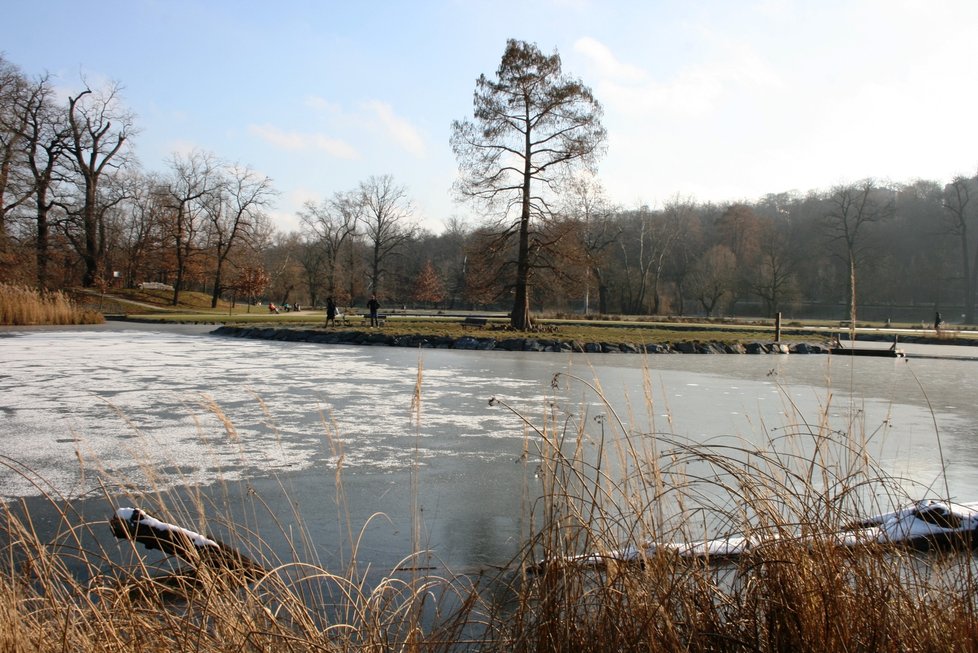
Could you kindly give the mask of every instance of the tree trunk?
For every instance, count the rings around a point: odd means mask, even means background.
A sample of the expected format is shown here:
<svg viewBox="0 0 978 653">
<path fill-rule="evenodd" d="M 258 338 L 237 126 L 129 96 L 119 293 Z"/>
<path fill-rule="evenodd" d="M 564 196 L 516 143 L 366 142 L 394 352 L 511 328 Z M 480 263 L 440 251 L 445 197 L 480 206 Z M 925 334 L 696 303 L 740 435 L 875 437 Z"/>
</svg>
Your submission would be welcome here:
<svg viewBox="0 0 978 653">
<path fill-rule="evenodd" d="M 511 317 L 511 326 L 515 329 L 523 331 L 531 329 L 531 324 L 529 306 L 528 286 L 529 270 L 528 235 L 529 223 L 529 207 L 525 206 L 524 215 L 521 219 L 520 230 L 516 285 L 514 295 L 514 302 Z M 524 203 L 528 204 L 528 196 Z"/>
<path fill-rule="evenodd" d="M 379 241 L 375 241 L 373 249 L 373 253 L 371 269 L 371 286 L 370 290 L 372 294 L 380 295 L 380 266 L 381 258 Z"/>
<path fill-rule="evenodd" d="M 348 245 L 348 251 L 349 273 L 348 277 L 349 287 L 349 295 L 348 302 L 352 307 L 355 297 L 355 292 L 356 288 L 355 284 L 356 262 L 356 252 L 352 242 Z"/>
<path fill-rule="evenodd" d="M 854 256 L 850 248 L 849 260 L 850 312 L 849 318 L 850 320 L 850 342 L 855 343 L 856 317 L 856 269 Z"/>
<path fill-rule="evenodd" d="M 178 306 L 179 300 L 179 295 L 181 288 L 184 274 L 185 260 L 183 245 L 184 225 L 184 209 L 182 204 L 178 210 L 177 220 L 176 247 L 175 251 L 176 261 L 176 276 L 174 286 L 174 291 L 172 301 L 172 306 Z"/>
<path fill-rule="evenodd" d="M 525 331 L 531 328 L 528 291 L 530 267 L 529 254 L 530 193 L 531 180 L 532 176 L 531 169 L 531 132 L 528 128 L 525 133 L 524 146 L 524 164 L 517 269 L 513 308 L 511 315 L 511 325 L 515 330 Z M 531 124 L 528 115 L 525 124 Z"/>
<path fill-rule="evenodd" d="M 601 273 L 601 268 L 594 268 L 594 274 L 597 286 L 598 300 L 598 314 L 603 315 L 608 314 L 608 287 Z"/>
<path fill-rule="evenodd" d="M 89 288 L 94 286 L 97 278 L 99 261 L 98 252 L 99 235 L 94 182 L 86 181 L 86 197 L 82 215 L 84 234 L 84 246 L 83 259 L 85 266 L 85 271 L 83 277 L 83 287 Z"/>
<path fill-rule="evenodd" d="M 174 285 L 174 289 L 172 302 L 172 306 L 178 306 L 179 302 L 179 295 L 183 283 L 184 269 L 184 264 L 182 255 L 178 255 L 177 260 L 177 270 Z"/>
<path fill-rule="evenodd" d="M 966 241 L 966 236 L 962 236 L 963 265 L 965 293 L 964 299 L 965 323 L 970 325 L 975 323 L 975 291 L 978 286 L 978 264 L 969 258 L 968 253 L 968 245 Z M 976 255 L 978 255 L 978 245 L 976 245 Z"/>
<path fill-rule="evenodd" d="M 217 308 L 218 303 L 221 290 L 222 272 L 222 261 L 219 261 L 218 264 L 214 279 L 214 285 L 211 300 L 211 309 Z"/>
<path fill-rule="evenodd" d="M 49 227 L 47 218 L 48 206 L 46 199 L 46 193 L 44 189 L 39 189 L 37 193 L 36 223 L 37 229 L 37 240 L 35 246 L 37 284 L 40 289 L 46 289 L 48 285 L 49 241 Z"/>
</svg>

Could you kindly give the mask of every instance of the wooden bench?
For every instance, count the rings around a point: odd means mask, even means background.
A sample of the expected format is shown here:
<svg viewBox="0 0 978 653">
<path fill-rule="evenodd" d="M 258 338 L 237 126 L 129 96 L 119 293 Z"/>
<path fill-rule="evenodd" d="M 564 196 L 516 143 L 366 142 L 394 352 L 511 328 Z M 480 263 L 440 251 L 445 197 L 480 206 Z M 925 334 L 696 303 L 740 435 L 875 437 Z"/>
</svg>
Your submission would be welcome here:
<svg viewBox="0 0 978 653">
<path fill-rule="evenodd" d="M 470 317 L 463 318 L 462 324 L 463 328 L 473 327 L 477 327 L 482 328 L 486 326 L 488 319 L 483 317 Z"/>
</svg>

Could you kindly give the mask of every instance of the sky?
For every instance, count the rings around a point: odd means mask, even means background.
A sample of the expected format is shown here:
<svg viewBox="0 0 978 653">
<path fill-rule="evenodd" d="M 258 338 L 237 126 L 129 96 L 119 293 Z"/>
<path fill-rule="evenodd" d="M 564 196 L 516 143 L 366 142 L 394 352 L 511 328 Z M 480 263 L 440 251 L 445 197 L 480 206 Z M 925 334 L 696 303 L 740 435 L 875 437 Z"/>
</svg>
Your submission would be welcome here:
<svg viewBox="0 0 978 653">
<path fill-rule="evenodd" d="M 279 193 L 270 214 L 281 232 L 297 229 L 300 206 L 353 188 L 371 176 L 389 175 L 408 192 L 417 222 L 437 234 L 449 218 L 476 219 L 479 211 L 452 198 L 457 163 L 449 145 L 451 121 L 471 118 L 476 78 L 495 75 L 508 38 L 535 43 L 544 53 L 559 52 L 565 72 L 589 85 L 602 107 L 609 141 L 597 174 L 611 201 L 625 208 L 658 207 L 675 198 L 718 203 L 757 199 L 769 193 L 818 190 L 870 177 L 899 184 L 922 178 L 941 182 L 978 171 L 978 64 L 978 3 L 973 0 L 414 0 L 295 0 L 107 0 L 85 3 L 74 0 L 7 0 L 0 52 L 27 75 L 49 74 L 64 95 L 79 91 L 83 77 L 91 85 L 120 82 L 124 104 L 136 115 L 133 148 L 144 170 L 165 173 L 173 156 L 201 150 L 268 175 Z"/>
</svg>

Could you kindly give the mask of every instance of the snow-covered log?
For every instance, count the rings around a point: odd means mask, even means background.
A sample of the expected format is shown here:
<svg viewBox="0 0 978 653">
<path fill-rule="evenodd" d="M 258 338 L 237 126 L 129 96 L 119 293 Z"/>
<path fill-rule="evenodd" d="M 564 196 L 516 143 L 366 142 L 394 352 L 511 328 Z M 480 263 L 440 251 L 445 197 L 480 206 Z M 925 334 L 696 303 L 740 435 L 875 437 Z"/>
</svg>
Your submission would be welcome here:
<svg viewBox="0 0 978 653">
<path fill-rule="evenodd" d="M 149 550 L 157 549 L 169 555 L 176 555 L 196 568 L 202 565 L 239 574 L 251 581 L 266 572 L 262 566 L 241 553 L 217 540 L 188 529 L 156 519 L 139 509 L 128 507 L 117 509 L 114 516 L 110 519 L 110 526 L 115 537 L 119 539 L 128 539 L 144 545 Z"/>
<path fill-rule="evenodd" d="M 937 549 L 964 549 L 978 547 L 978 503 L 959 504 L 940 500 L 924 499 L 899 508 L 893 511 L 873 516 L 851 524 L 837 532 L 820 537 L 817 541 L 848 548 L 860 546 L 905 546 L 920 550 Z M 612 562 L 637 562 L 663 552 L 687 559 L 731 560 L 757 551 L 764 546 L 786 541 L 813 545 L 817 539 L 809 536 L 788 537 L 779 532 L 771 534 L 757 532 L 746 536 L 737 534 L 696 542 L 650 542 L 640 546 L 634 544 L 618 549 L 588 553 L 563 559 L 559 562 L 590 566 L 599 566 Z"/>
</svg>

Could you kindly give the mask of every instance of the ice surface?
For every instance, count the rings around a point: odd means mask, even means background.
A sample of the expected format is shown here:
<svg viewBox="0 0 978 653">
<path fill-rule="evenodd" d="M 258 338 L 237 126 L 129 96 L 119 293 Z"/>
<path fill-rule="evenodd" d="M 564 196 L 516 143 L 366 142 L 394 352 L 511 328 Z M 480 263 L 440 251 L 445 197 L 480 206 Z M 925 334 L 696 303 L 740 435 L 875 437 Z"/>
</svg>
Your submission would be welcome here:
<svg viewBox="0 0 978 653">
<path fill-rule="evenodd" d="M 250 474 L 305 469 L 317 464 L 334 464 L 342 454 L 345 470 L 400 468 L 433 457 L 466 455 L 466 447 L 455 447 L 455 438 L 481 433 L 496 438 L 522 438 L 522 429 L 507 414 L 486 410 L 488 397 L 501 392 L 522 393 L 534 400 L 543 386 L 525 379 L 480 376 L 480 369 L 428 367 L 422 371 L 420 412 L 411 408 L 418 377 L 418 353 L 393 350 L 380 356 L 375 348 L 334 347 L 140 331 L 36 331 L 0 338 L 0 415 L 3 425 L 0 460 L 8 468 L 0 473 L 0 496 L 38 495 L 43 487 L 72 498 L 95 490 L 99 481 L 147 489 L 243 478 Z"/>
</svg>

